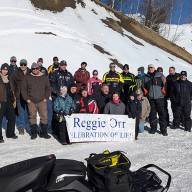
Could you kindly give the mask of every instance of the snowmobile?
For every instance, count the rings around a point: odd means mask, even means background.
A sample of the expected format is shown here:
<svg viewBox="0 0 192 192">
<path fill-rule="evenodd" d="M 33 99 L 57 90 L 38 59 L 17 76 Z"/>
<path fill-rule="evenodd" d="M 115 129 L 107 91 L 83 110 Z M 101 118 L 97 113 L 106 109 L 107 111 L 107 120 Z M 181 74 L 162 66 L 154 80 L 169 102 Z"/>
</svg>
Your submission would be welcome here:
<svg viewBox="0 0 192 192">
<path fill-rule="evenodd" d="M 0 168 L 0 191 L 3 192 L 101 192 L 95 188 L 93 182 L 88 182 L 86 179 L 87 172 L 90 168 L 90 161 L 88 164 L 88 170 L 83 162 L 73 160 L 63 159 L 56 159 L 55 155 L 52 154 L 47 156 L 39 157 L 23 161 Z M 115 179 L 114 174 L 110 175 L 110 181 L 113 181 L 113 185 L 111 189 L 111 191 L 116 192 L 164 192 L 168 191 L 171 181 L 171 177 L 169 173 L 158 167 L 154 165 L 148 165 L 141 168 L 135 172 L 126 172 L 130 174 L 118 174 L 118 183 Z M 151 168 L 156 168 L 161 172 L 168 176 L 167 184 L 164 188 L 161 184 L 161 181 L 155 173 L 147 170 Z M 137 188 L 130 188 L 130 183 L 135 185 L 137 185 Z M 96 174 L 92 181 L 96 180 L 98 178 Z M 151 188 L 152 185 L 156 187 L 157 188 Z M 109 190 L 103 192 L 111 192 Z M 88 179 L 90 177 L 88 172 Z M 129 179 L 131 174 L 131 181 Z M 121 191 L 121 187 L 124 187 Z M 123 160 L 128 160 L 127 158 Z M 130 162 L 128 161 L 128 165 Z"/>
<path fill-rule="evenodd" d="M 39 157 L 23 161 L 10 165 L 4 167 L 0 169 L 0 191 L 3 192 L 69 192 L 67 191 L 74 192 L 91 192 L 89 185 L 85 179 L 86 173 L 86 169 L 85 165 L 81 162 L 73 160 L 61 159 L 56 159 L 55 155 L 49 155 L 47 156 Z"/>
</svg>

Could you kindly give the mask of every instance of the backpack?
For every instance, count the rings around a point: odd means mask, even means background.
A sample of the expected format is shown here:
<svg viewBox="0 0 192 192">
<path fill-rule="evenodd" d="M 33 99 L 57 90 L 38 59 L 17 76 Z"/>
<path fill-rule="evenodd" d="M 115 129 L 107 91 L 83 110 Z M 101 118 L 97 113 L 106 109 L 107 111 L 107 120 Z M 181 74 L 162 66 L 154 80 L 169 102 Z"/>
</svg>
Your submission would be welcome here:
<svg viewBox="0 0 192 192">
<path fill-rule="evenodd" d="M 122 152 L 118 151 L 113 152 L 111 153 L 108 151 L 104 151 L 103 153 L 99 154 L 91 154 L 89 158 L 87 160 L 86 158 L 87 164 L 87 174 L 89 183 L 91 184 L 96 192 L 131 192 L 132 182 L 131 183 L 132 178 L 129 169 L 131 164 L 129 160 Z"/>
<path fill-rule="evenodd" d="M 141 168 L 134 172 L 129 171 L 131 164 L 128 158 L 120 151 L 116 151 L 111 153 L 109 151 L 105 151 L 100 154 L 91 154 L 87 161 L 87 174 L 89 183 L 91 184 L 95 192 L 165 192 L 169 189 L 171 181 L 171 175 L 162 169 L 155 165 L 151 164 L 145 166 Z M 148 170 L 152 168 L 155 169 L 166 175 L 168 179 L 165 187 L 162 186 L 162 181 L 157 175 L 154 171 Z"/>
</svg>

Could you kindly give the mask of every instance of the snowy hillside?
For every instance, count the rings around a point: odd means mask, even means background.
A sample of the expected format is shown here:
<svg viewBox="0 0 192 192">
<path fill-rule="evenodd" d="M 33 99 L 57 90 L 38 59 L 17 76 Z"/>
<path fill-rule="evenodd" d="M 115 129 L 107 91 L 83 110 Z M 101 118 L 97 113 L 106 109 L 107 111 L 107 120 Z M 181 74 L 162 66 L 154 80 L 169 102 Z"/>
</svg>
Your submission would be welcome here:
<svg viewBox="0 0 192 192">
<path fill-rule="evenodd" d="M 67 60 L 69 64 L 69 69 L 73 72 L 77 69 L 82 61 L 87 61 L 89 70 L 96 68 L 99 70 L 101 76 L 108 68 L 108 64 L 111 62 L 110 59 L 116 59 L 121 63 L 129 63 L 133 72 L 136 72 L 136 68 L 142 65 L 146 67 L 149 63 L 153 63 L 157 66 L 164 66 L 166 72 L 169 66 L 176 66 L 180 72 L 181 69 L 189 70 L 192 67 L 184 61 L 173 56 L 158 48 L 153 46 L 125 31 L 123 32 L 128 36 L 123 36 L 119 33 L 114 31 L 101 21 L 101 19 L 111 18 L 118 20 L 113 14 L 109 13 L 104 9 L 89 0 L 85 0 L 86 7 L 85 8 L 78 4 L 76 9 L 69 8 L 65 8 L 63 12 L 59 13 L 53 13 L 49 11 L 36 10 L 29 0 L 2 0 L 0 3 L 0 58 L 0 62 L 8 62 L 11 55 L 16 55 L 18 59 L 27 58 L 30 64 L 39 57 L 43 57 L 45 60 L 45 65 L 47 66 L 51 64 L 53 56 L 59 56 L 59 58 Z M 98 51 L 98 46 L 108 53 L 104 54 Z M 96 48 L 92 47 L 95 43 Z"/>
<path fill-rule="evenodd" d="M 184 48 L 190 53 L 192 54 L 192 24 L 185 24 L 183 25 L 178 25 L 180 26 L 172 25 L 162 25 L 162 35 L 169 40 L 174 42 L 178 45 Z"/>
<path fill-rule="evenodd" d="M 61 59 L 65 59 L 68 63 L 69 70 L 74 73 L 82 61 L 87 61 L 89 70 L 98 69 L 101 77 L 104 72 L 108 70 L 108 66 L 112 59 L 117 59 L 121 64 L 128 63 L 132 72 L 136 73 L 137 66 L 146 66 L 152 63 L 157 66 L 163 66 L 166 75 L 169 67 L 174 65 L 179 73 L 182 69 L 188 71 L 191 80 L 192 78 L 192 65 L 150 44 L 128 32 L 124 31 L 124 36 L 108 27 L 103 23 L 101 19 L 111 18 L 118 20 L 113 14 L 109 13 L 103 8 L 100 7 L 90 0 L 84 0 L 86 6 L 85 8 L 78 4 L 76 9 L 66 7 L 62 13 L 54 13 L 35 9 L 29 0 L 0 0 L 0 63 L 9 62 L 10 56 L 15 55 L 18 59 L 27 58 L 30 64 L 39 57 L 43 57 L 45 62 L 46 67 L 51 64 L 53 56 L 57 56 Z M 192 192 L 192 133 L 186 133 L 182 130 L 171 130 L 168 128 L 169 137 L 164 137 L 160 134 L 150 135 L 146 132 L 139 135 L 139 139 L 135 142 L 111 143 L 113 142 L 90 143 L 78 143 L 67 146 L 61 146 L 53 137 L 49 140 L 39 139 L 31 141 L 29 135 L 19 136 L 18 140 L 5 139 L 5 143 L 0 145 L 0 167 L 11 163 L 30 158 L 48 154 L 55 153 L 58 158 L 70 158 L 84 161 L 84 159 L 94 152 L 102 152 L 104 149 L 125 151 L 132 162 L 132 170 L 135 170 L 147 164 L 152 163 L 156 164 L 171 173 L 173 180 L 171 184 L 170 192 Z"/>
</svg>

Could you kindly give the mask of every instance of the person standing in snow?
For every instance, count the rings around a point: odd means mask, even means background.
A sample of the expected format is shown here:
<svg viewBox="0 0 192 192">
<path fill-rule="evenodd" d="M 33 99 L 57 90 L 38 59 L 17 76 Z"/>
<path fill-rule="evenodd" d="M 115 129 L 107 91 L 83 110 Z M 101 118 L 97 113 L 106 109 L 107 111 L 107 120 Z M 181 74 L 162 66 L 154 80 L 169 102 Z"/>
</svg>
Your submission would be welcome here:
<svg viewBox="0 0 192 192">
<path fill-rule="evenodd" d="M 38 58 L 37 62 L 41 69 L 41 72 L 46 75 L 48 75 L 48 71 L 47 70 L 43 65 L 44 61 L 43 62 L 43 58 Z"/>
<path fill-rule="evenodd" d="M 48 74 L 50 75 L 51 74 L 56 70 L 58 70 L 59 66 L 59 60 L 57 56 L 53 57 L 53 64 L 48 67 Z"/>
<path fill-rule="evenodd" d="M 47 101 L 50 95 L 50 85 L 48 77 L 41 72 L 40 70 L 40 66 L 36 63 L 34 62 L 31 67 L 31 73 L 25 77 L 25 78 L 22 84 L 22 90 L 21 88 L 22 95 L 25 101 L 27 102 L 29 114 L 29 118 L 31 133 L 31 139 L 36 139 L 37 137 L 37 128 L 38 130 L 37 121 L 37 111 L 40 117 L 40 123 L 41 131 L 39 135 L 41 137 L 47 139 L 51 138 L 50 137 L 47 132 L 48 124 L 48 116 L 47 105 Z"/>
<path fill-rule="evenodd" d="M 148 65 L 148 72 L 145 78 L 145 84 L 144 88 L 147 96 L 149 100 L 151 108 L 151 111 L 149 116 L 149 120 L 151 129 L 149 133 L 154 135 L 157 130 L 157 124 L 158 122 L 157 113 L 159 117 L 160 130 L 163 136 L 167 136 L 167 127 L 165 111 L 164 106 L 164 102 L 165 88 L 166 80 L 162 73 L 157 72 L 153 64 L 149 64 L 151 65 Z"/>
<path fill-rule="evenodd" d="M 81 64 L 81 68 L 80 68 L 75 72 L 74 77 L 74 81 L 76 82 L 77 86 L 77 92 L 79 92 L 82 86 L 87 86 L 88 81 L 90 77 L 90 73 L 86 70 L 87 64 L 86 62 L 82 62 Z"/>
<path fill-rule="evenodd" d="M 11 77 L 11 81 L 12 89 L 16 98 L 17 107 L 18 113 L 16 120 L 17 129 L 18 129 L 20 135 L 22 135 L 24 134 L 24 130 L 27 130 L 28 124 L 28 119 L 27 104 L 25 100 L 23 98 L 21 92 L 22 84 L 27 74 L 28 75 L 30 73 L 30 69 L 27 66 L 27 61 L 26 59 L 22 59 L 21 61 L 20 59 L 20 67 L 19 67 L 17 72 L 14 73 Z"/>
<path fill-rule="evenodd" d="M 117 92 L 121 93 L 122 88 L 124 81 L 122 75 L 118 72 L 116 70 L 116 64 L 114 63 L 110 63 L 109 68 L 110 68 L 109 72 L 106 72 L 103 76 L 103 83 L 107 84 L 109 87 L 111 95 L 113 92 Z"/>
<path fill-rule="evenodd" d="M 112 101 L 108 102 L 105 107 L 104 112 L 104 114 L 109 114 L 120 115 L 124 115 L 125 113 L 125 104 L 120 100 L 120 96 L 119 92 L 114 92 L 112 95 Z"/>
<path fill-rule="evenodd" d="M 177 81 L 175 85 L 175 87 L 173 91 L 173 98 L 175 102 L 175 113 L 173 123 L 173 127 L 174 129 L 179 128 L 181 118 L 182 113 L 184 117 L 184 125 L 185 131 L 187 131 L 191 132 L 191 109 L 192 91 L 192 81 L 191 83 L 188 79 L 187 81 L 187 73 L 186 71 L 182 71 L 180 75 L 180 80 Z"/>
<path fill-rule="evenodd" d="M 126 63 L 123 67 L 123 72 L 121 74 L 122 77 L 124 82 L 123 84 L 122 99 L 124 103 L 128 103 L 127 102 L 132 94 L 136 89 L 137 88 L 136 86 L 135 75 L 129 72 L 129 65 L 127 64 Z"/>
<path fill-rule="evenodd" d="M 53 118 L 55 122 L 54 125 L 55 125 L 54 130 L 54 132 L 58 138 L 61 144 L 65 145 L 70 144 L 69 137 L 67 132 L 67 128 L 66 123 L 65 116 L 70 115 L 75 111 L 75 105 L 73 100 L 69 95 L 67 92 L 67 86 L 64 86 L 60 88 L 60 94 L 55 100 L 53 105 L 54 111 L 54 118 Z"/>
<path fill-rule="evenodd" d="M 92 95 L 96 94 L 100 91 L 102 83 L 102 79 L 101 81 L 98 77 L 98 72 L 97 70 L 93 70 L 93 77 L 89 79 L 87 85 L 88 91 L 88 95 Z"/>
<path fill-rule="evenodd" d="M 18 70 L 17 63 L 16 65 L 17 61 L 17 58 L 14 56 L 13 55 L 10 59 L 9 73 L 9 77 L 11 77 L 14 73 L 15 72 Z"/>
<path fill-rule="evenodd" d="M 180 78 L 180 74 L 175 72 L 175 67 L 170 67 L 169 70 L 169 74 L 166 78 L 166 90 L 165 105 L 165 109 L 167 118 L 166 120 L 168 125 L 169 125 L 170 119 L 169 120 L 168 104 L 168 100 L 170 100 L 171 104 L 171 108 L 173 115 L 173 120 L 175 116 L 175 111 L 176 107 L 175 98 L 174 100 L 173 94 L 175 87 L 176 83 L 179 79 Z"/>
<path fill-rule="evenodd" d="M 59 69 L 53 72 L 49 77 L 50 83 L 52 90 L 52 97 L 54 100 L 54 97 L 58 96 L 60 93 L 60 87 L 67 86 L 68 90 L 70 87 L 74 82 L 73 76 L 72 75 L 67 69 L 67 62 L 64 60 L 62 60 L 59 64 Z"/>
<path fill-rule="evenodd" d="M 144 67 L 140 67 L 137 69 L 138 73 L 138 74 L 135 78 L 137 90 L 138 89 L 144 90 L 144 82 L 146 74 L 145 75 L 144 69 L 145 71 Z"/>
<path fill-rule="evenodd" d="M 129 106 L 130 111 L 129 111 L 131 118 L 136 118 L 135 136 L 136 141 L 137 140 L 138 134 L 144 132 L 144 124 L 147 117 L 149 116 L 150 112 L 151 109 L 150 104 L 147 98 L 143 96 L 143 93 L 141 89 L 137 89 L 135 93 L 135 95 L 134 100 L 130 101 Z"/>
<path fill-rule="evenodd" d="M 15 134 L 15 118 L 16 120 L 15 111 L 15 98 L 10 84 L 8 75 L 9 65 L 6 63 L 5 63 L 1 66 L 0 79 L 0 143 L 2 143 L 4 142 L 2 132 L 2 124 L 3 116 L 5 116 L 7 120 L 7 124 L 6 135 L 7 138 L 17 139 L 18 138 Z"/>
</svg>

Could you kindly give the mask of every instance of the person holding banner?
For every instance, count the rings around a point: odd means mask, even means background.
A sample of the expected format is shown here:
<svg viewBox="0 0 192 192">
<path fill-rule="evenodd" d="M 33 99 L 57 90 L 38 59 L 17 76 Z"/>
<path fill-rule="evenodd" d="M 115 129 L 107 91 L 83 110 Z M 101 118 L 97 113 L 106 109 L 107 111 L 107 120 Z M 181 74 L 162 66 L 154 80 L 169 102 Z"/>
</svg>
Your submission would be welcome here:
<svg viewBox="0 0 192 192">
<path fill-rule="evenodd" d="M 60 94 L 55 100 L 53 105 L 54 111 L 54 127 L 54 133 L 58 138 L 58 139 L 62 145 L 65 145 L 70 144 L 66 125 L 66 121 L 65 116 L 70 115 L 74 112 L 75 108 L 75 105 L 73 99 L 68 95 L 66 86 L 64 86 L 60 88 Z"/>
</svg>

